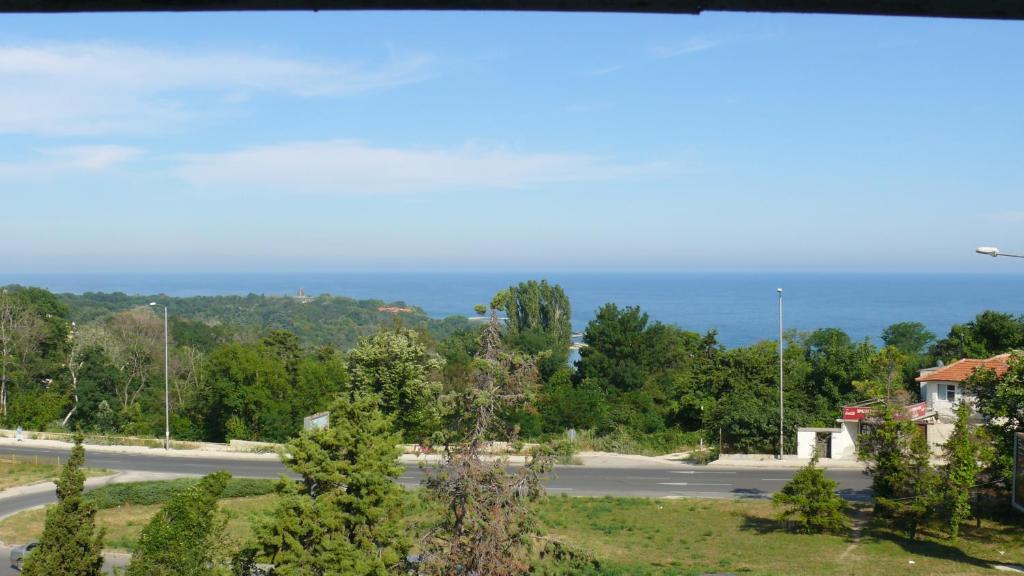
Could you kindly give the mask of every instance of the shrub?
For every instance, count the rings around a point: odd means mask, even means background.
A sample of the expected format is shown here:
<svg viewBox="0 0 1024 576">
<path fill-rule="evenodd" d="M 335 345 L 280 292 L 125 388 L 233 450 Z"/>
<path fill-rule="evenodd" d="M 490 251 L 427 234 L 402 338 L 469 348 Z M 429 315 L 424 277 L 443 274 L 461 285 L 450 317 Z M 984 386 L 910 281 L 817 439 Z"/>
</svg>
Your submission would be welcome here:
<svg viewBox="0 0 1024 576">
<path fill-rule="evenodd" d="M 777 516 L 778 520 L 798 532 L 809 533 L 828 532 L 838 534 L 846 532 L 849 528 L 849 519 L 844 513 L 845 502 L 835 491 L 838 484 L 824 475 L 824 471 L 816 467 L 816 458 L 797 473 L 772 499 L 775 507 L 779 509 Z"/>
<path fill-rule="evenodd" d="M 123 505 L 145 505 L 164 504 L 177 495 L 198 484 L 201 479 L 195 478 L 184 478 L 172 480 L 114 484 L 98 488 L 87 493 L 85 499 L 100 509 L 114 508 Z M 273 492 L 276 481 L 265 479 L 231 478 L 221 494 L 220 498 L 233 498 L 265 495 Z"/>
</svg>

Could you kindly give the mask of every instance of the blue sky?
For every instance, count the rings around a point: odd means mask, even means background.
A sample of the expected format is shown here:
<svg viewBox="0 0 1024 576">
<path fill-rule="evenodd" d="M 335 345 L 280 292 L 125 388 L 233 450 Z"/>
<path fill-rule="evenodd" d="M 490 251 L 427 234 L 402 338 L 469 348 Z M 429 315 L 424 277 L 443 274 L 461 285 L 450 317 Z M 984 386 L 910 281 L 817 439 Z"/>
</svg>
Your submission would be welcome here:
<svg viewBox="0 0 1024 576">
<path fill-rule="evenodd" d="M 1021 272 L 1016 261 L 975 256 L 972 248 L 983 244 L 1024 251 L 1024 67 L 1024 25 L 1019 23 L 891 18 L 717 14 L 688 16 L 470 13 L 290 13 L 273 14 L 1 16 L 0 32 L 0 261 L 7 272 L 288 271 L 862 271 Z"/>
</svg>

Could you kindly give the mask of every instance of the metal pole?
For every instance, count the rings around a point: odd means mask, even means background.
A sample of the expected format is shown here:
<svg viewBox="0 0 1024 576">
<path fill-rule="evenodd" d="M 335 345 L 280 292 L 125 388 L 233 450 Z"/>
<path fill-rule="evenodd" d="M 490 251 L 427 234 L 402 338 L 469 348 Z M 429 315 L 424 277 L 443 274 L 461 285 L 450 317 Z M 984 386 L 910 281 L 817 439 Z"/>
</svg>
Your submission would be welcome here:
<svg viewBox="0 0 1024 576">
<path fill-rule="evenodd" d="M 169 450 L 170 445 L 169 410 L 169 350 L 168 327 L 168 311 L 167 306 L 164 306 L 164 325 L 165 347 L 165 450 Z"/>
<path fill-rule="evenodd" d="M 783 459 L 784 445 L 784 391 L 783 345 L 783 289 L 778 287 L 779 311 L 779 343 L 778 347 L 779 359 L 779 410 L 780 414 L 779 435 L 779 459 Z"/>
</svg>

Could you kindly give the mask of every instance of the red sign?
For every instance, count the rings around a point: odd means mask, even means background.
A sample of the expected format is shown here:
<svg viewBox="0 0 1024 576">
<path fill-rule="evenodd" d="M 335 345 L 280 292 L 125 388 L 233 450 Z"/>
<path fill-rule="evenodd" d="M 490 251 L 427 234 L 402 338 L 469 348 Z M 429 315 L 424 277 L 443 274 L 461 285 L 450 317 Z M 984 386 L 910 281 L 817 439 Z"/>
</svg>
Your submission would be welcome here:
<svg viewBox="0 0 1024 576">
<path fill-rule="evenodd" d="M 842 420 L 852 420 L 857 421 L 864 420 L 872 411 L 872 406 L 844 406 L 842 412 Z"/>
<path fill-rule="evenodd" d="M 921 418 L 925 416 L 927 412 L 927 402 L 922 402 L 907 406 L 906 410 L 907 415 L 911 420 Z"/>
<path fill-rule="evenodd" d="M 876 404 L 871 406 L 845 406 L 842 410 L 842 420 L 851 421 L 862 421 L 867 417 L 879 406 Z M 927 412 L 927 402 L 921 402 L 906 407 L 905 412 L 906 416 L 913 420 L 924 417 Z M 897 414 L 897 419 L 901 416 Z"/>
</svg>

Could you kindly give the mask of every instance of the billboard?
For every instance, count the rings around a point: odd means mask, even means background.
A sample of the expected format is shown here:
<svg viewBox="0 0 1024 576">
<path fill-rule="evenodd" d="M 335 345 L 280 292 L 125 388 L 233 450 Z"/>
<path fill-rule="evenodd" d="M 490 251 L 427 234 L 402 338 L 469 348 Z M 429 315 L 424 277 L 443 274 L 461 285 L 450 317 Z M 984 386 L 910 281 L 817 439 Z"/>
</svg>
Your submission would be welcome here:
<svg viewBox="0 0 1024 576">
<path fill-rule="evenodd" d="M 1014 508 L 1024 513 L 1024 433 L 1018 432 L 1015 434 L 1014 451 L 1013 490 L 1012 500 Z"/>
</svg>

